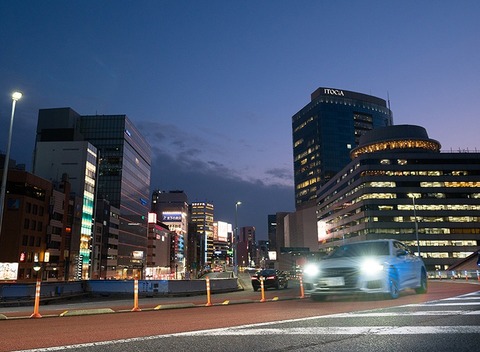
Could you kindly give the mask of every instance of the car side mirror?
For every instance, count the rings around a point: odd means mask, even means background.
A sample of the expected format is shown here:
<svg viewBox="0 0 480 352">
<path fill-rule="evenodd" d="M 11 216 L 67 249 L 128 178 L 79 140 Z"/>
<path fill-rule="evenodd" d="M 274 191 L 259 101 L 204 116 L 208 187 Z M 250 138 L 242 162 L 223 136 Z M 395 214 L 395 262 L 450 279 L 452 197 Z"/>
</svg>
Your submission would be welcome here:
<svg viewBox="0 0 480 352">
<path fill-rule="evenodd" d="M 404 256 L 406 256 L 408 253 L 408 251 L 400 249 L 397 249 L 397 257 Z"/>
</svg>

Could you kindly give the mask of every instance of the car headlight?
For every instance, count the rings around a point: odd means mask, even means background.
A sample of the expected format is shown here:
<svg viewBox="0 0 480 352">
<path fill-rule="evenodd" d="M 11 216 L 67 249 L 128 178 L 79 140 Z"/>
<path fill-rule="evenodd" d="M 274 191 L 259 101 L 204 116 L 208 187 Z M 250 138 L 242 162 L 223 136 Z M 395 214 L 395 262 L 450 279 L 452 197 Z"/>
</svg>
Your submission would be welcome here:
<svg viewBox="0 0 480 352">
<path fill-rule="evenodd" d="M 312 264 L 308 264 L 304 267 L 303 272 L 303 274 L 307 276 L 315 276 L 319 274 L 320 270 L 318 266 L 319 265 Z"/>
<path fill-rule="evenodd" d="M 361 271 L 366 274 L 372 275 L 380 272 L 384 270 L 384 265 L 381 263 L 373 259 L 365 259 L 361 264 Z"/>
</svg>

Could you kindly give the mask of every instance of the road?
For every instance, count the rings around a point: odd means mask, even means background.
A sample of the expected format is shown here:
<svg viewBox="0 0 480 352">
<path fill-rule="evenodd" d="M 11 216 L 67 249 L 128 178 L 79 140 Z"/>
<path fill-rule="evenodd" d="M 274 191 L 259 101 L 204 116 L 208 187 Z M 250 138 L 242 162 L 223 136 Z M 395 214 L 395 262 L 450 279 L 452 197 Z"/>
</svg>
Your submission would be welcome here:
<svg viewBox="0 0 480 352">
<path fill-rule="evenodd" d="M 0 321 L 2 332 L 0 351 L 24 350 L 51 347 L 47 351 L 65 350 L 68 345 L 72 351 L 227 351 L 403 351 L 477 351 L 480 344 L 480 286 L 469 283 L 443 281 L 430 283 L 429 292 L 423 295 L 417 295 L 410 291 L 403 293 L 398 300 L 379 300 L 368 297 L 335 298 L 320 302 L 297 298 L 296 288 L 279 291 L 267 291 L 268 301 L 264 303 L 246 298 L 253 293 L 249 291 L 240 294 L 226 304 L 223 297 L 215 295 L 212 306 L 190 304 L 192 308 L 156 310 L 148 308 L 143 301 L 142 311 L 94 315 L 88 315 L 35 319 L 8 319 Z M 286 295 L 274 300 L 278 292 Z M 113 302 L 108 302 L 111 307 L 117 308 Z M 255 302 L 246 304 L 234 303 Z"/>
</svg>

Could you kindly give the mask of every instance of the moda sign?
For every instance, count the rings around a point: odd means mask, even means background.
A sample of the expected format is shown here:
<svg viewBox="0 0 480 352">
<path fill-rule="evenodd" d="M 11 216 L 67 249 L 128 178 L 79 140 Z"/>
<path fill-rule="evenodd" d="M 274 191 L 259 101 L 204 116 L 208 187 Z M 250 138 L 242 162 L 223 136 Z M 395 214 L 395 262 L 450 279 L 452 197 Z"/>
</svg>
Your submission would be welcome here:
<svg viewBox="0 0 480 352">
<path fill-rule="evenodd" d="M 325 88 L 324 90 L 324 94 L 340 96 L 344 96 L 344 92 L 341 90 Z"/>
</svg>

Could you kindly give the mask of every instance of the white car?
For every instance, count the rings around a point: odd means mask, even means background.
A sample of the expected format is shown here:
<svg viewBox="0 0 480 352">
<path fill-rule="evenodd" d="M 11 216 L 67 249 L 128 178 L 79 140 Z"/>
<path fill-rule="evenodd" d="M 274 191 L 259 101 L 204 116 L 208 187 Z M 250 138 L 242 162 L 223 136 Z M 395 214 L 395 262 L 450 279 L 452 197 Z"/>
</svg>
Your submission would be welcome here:
<svg viewBox="0 0 480 352">
<path fill-rule="evenodd" d="M 380 240 L 363 241 L 343 245 L 335 249 L 329 256 L 315 263 L 309 263 L 304 267 L 303 278 L 305 292 L 314 300 L 323 300 L 328 296 L 361 293 L 384 294 L 393 299 L 398 298 L 400 291 L 410 288 L 415 289 L 416 293 L 427 293 L 427 271 L 421 258 L 413 254 L 406 245 L 396 240 L 386 239 Z"/>
</svg>

